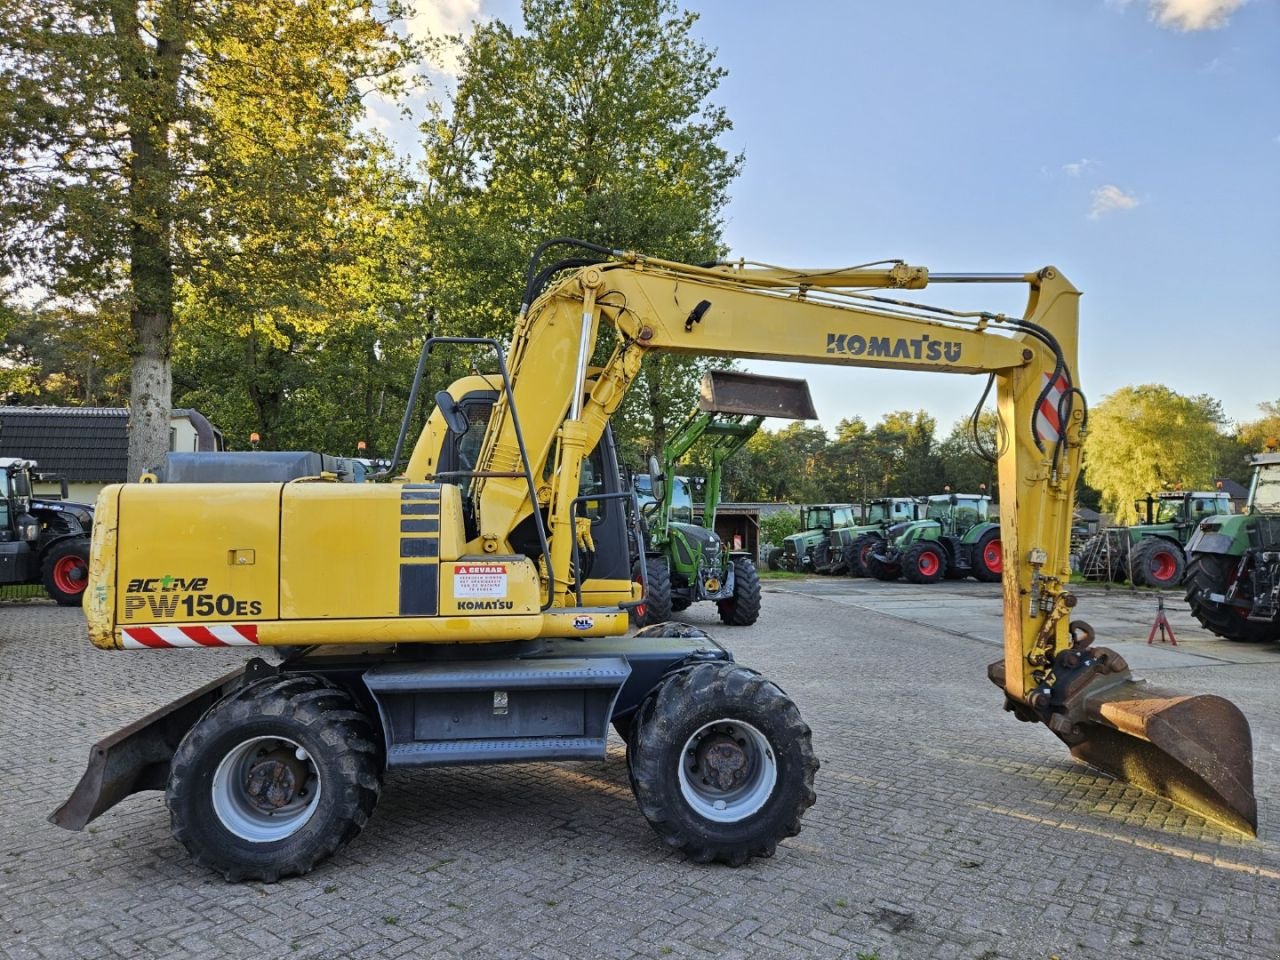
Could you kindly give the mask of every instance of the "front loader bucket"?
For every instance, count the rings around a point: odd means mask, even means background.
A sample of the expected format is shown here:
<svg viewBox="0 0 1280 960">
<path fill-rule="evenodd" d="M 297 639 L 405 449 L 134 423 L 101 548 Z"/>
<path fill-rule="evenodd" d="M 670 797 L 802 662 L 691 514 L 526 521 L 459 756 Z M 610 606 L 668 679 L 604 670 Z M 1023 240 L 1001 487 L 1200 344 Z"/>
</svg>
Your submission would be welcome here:
<svg viewBox="0 0 1280 960">
<path fill-rule="evenodd" d="M 1221 825 L 1254 836 L 1257 831 L 1257 803 L 1253 788 L 1252 740 L 1249 724 L 1239 709 L 1227 699 L 1211 695 L 1183 695 L 1134 680 L 1119 656 L 1100 647 L 1089 651 L 1099 662 L 1072 679 L 1065 698 L 1054 697 L 1062 711 L 1051 714 L 1046 724 L 1065 742 L 1076 758 L 1116 778 L 1167 799 Z M 992 664 L 991 679 L 1003 687 L 1003 663 Z"/>
<path fill-rule="evenodd" d="M 806 380 L 750 374 L 732 370 L 712 369 L 704 374 L 700 387 L 699 409 L 703 412 L 800 420 L 817 419 Z"/>
</svg>

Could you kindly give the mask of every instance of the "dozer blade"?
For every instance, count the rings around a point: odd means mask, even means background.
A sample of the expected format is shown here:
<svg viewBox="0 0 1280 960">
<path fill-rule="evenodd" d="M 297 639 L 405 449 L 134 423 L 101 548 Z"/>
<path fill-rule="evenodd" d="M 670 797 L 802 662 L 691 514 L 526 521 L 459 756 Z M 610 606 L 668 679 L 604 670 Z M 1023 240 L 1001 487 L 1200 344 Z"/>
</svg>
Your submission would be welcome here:
<svg viewBox="0 0 1280 960">
<path fill-rule="evenodd" d="M 1074 757 L 1114 777 L 1169 800 L 1223 826 L 1251 835 L 1257 833 L 1257 803 L 1253 788 L 1252 739 L 1248 721 L 1232 702 L 1214 695 L 1183 695 L 1134 680 L 1120 656 L 1102 647 L 1088 651 L 1097 663 L 1071 678 L 1064 695 L 1055 694 L 1055 711 L 1045 722 L 1069 747 Z M 1004 663 L 997 663 L 988 673 L 1003 689 Z"/>
<path fill-rule="evenodd" d="M 700 387 L 699 409 L 703 412 L 804 420 L 817 418 L 806 380 L 757 375 L 729 370 L 712 369 L 704 374 Z"/>
</svg>

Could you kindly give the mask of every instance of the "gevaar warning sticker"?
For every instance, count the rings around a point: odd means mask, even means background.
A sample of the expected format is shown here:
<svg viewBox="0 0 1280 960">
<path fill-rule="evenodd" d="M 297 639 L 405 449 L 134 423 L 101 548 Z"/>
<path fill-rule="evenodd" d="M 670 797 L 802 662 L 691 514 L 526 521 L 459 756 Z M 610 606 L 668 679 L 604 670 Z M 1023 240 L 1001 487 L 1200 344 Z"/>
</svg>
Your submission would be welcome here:
<svg viewBox="0 0 1280 960">
<path fill-rule="evenodd" d="M 454 598 L 473 597 L 505 597 L 508 591 L 507 580 L 507 564 L 470 564 L 454 566 Z"/>
</svg>

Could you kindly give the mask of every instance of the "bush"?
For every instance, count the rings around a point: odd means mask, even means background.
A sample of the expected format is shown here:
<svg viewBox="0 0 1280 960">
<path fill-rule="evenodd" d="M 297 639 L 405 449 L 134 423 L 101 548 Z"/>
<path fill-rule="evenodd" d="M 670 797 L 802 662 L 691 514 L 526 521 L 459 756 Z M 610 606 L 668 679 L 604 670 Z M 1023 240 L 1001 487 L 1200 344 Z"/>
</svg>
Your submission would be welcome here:
<svg viewBox="0 0 1280 960">
<path fill-rule="evenodd" d="M 761 518 L 760 525 L 760 537 L 762 542 L 777 546 L 781 545 L 785 538 L 798 532 L 800 520 L 798 510 L 783 510 Z"/>
</svg>

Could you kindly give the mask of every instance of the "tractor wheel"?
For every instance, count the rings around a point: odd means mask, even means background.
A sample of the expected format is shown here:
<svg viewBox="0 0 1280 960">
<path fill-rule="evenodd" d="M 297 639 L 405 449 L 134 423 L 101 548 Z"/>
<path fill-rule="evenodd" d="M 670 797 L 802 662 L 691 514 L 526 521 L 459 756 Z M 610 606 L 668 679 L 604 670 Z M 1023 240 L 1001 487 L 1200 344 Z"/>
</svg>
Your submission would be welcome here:
<svg viewBox="0 0 1280 960">
<path fill-rule="evenodd" d="M 867 560 L 871 553 L 883 538 L 873 534 L 863 534 L 854 539 L 848 551 L 848 576 L 862 578 L 868 576 Z"/>
<path fill-rule="evenodd" d="M 348 693 L 315 676 L 296 675 L 259 680 L 221 700 L 186 734 L 173 757 L 166 795 L 174 835 L 187 849 L 195 862 L 233 880 L 276 881 L 284 877 L 305 874 L 355 837 L 366 824 L 379 798 L 383 763 L 381 734 Z"/>
<path fill-rule="evenodd" d="M 1212 554 L 1193 554 L 1187 567 L 1186 580 L 1187 587 L 1186 600 L 1195 619 L 1211 632 L 1228 641 L 1253 643 L 1280 640 L 1280 622 L 1264 622 L 1247 620 L 1246 611 L 1209 600 L 1210 593 L 1223 594 L 1234 582 L 1239 558 Z M 1241 599 L 1252 599 L 1247 595 Z"/>
<path fill-rule="evenodd" d="M 767 553 L 766 566 L 771 571 L 777 571 L 781 569 L 781 561 L 784 551 L 780 548 L 773 548 Z"/>
<path fill-rule="evenodd" d="M 761 604 L 761 593 L 760 582 L 754 565 L 747 557 L 736 557 L 732 560 L 735 579 L 733 597 L 716 602 L 720 618 L 726 625 L 745 626 L 754 624 L 759 616 Z"/>
<path fill-rule="evenodd" d="M 984 582 L 999 582 L 1003 575 L 1003 567 L 1002 544 L 999 531 L 994 529 L 982 535 L 972 546 L 972 561 L 971 566 L 975 579 Z"/>
<path fill-rule="evenodd" d="M 1186 560 L 1181 546 L 1160 538 L 1147 538 L 1135 546 L 1130 558 L 1130 580 L 1135 586 L 1176 587 L 1181 583 L 1186 571 Z"/>
<path fill-rule="evenodd" d="M 669 571 L 666 560 L 660 557 L 650 557 L 645 560 L 648 583 L 648 594 L 644 603 L 632 609 L 630 618 L 633 624 L 640 627 L 665 622 L 671 619 L 673 606 Z M 638 570 L 633 573 L 633 581 L 642 582 Z"/>
<path fill-rule="evenodd" d="M 903 556 L 901 563 L 902 575 L 909 582 L 919 584 L 932 584 L 942 579 L 948 566 L 947 558 L 944 549 L 938 544 L 932 541 L 924 541 L 911 546 Z"/>
<path fill-rule="evenodd" d="M 45 555 L 42 565 L 42 580 L 45 590 L 60 606 L 82 606 L 87 583 L 89 551 L 89 541 L 84 538 L 70 538 L 54 544 Z"/>
<path fill-rule="evenodd" d="M 694 862 L 722 862 L 736 867 L 755 857 L 772 856 L 779 841 L 800 832 L 802 814 L 815 802 L 814 777 L 819 765 L 812 748 L 811 733 L 792 701 L 774 684 L 753 671 L 732 663 L 702 663 L 667 677 L 648 695 L 637 715 L 627 759 L 632 786 L 642 813 L 667 846 L 681 850 Z"/>
<path fill-rule="evenodd" d="M 901 564 L 894 562 L 886 562 L 879 559 L 873 554 L 868 554 L 864 562 L 868 573 L 876 579 L 884 581 L 892 581 L 898 579 L 901 574 Z"/>
</svg>

